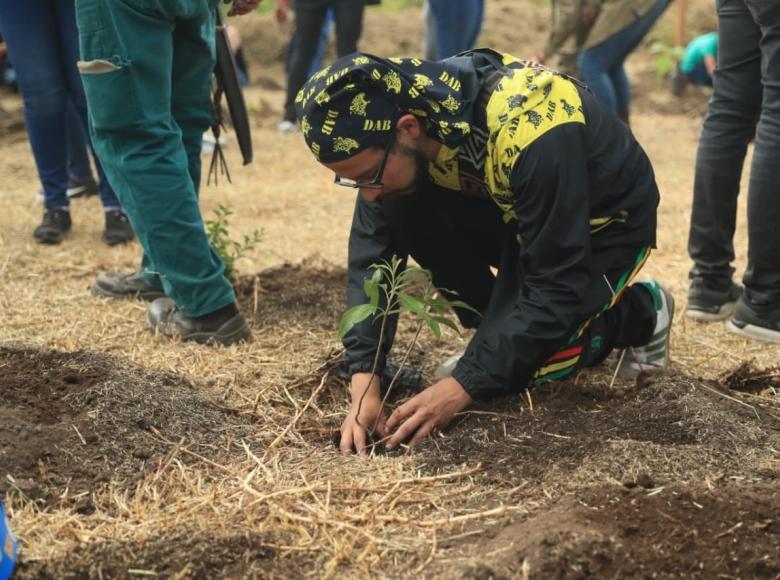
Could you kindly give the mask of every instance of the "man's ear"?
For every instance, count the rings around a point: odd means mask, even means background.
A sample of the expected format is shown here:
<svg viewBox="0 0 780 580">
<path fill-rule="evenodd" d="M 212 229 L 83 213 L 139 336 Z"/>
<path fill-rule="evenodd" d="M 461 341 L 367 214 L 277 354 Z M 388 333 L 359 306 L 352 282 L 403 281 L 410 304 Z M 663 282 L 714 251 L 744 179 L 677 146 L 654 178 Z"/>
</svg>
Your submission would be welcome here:
<svg viewBox="0 0 780 580">
<path fill-rule="evenodd" d="M 399 132 L 399 136 L 405 136 L 414 140 L 419 139 L 424 132 L 419 120 L 415 115 L 408 113 L 401 116 L 396 123 L 396 128 Z"/>
</svg>

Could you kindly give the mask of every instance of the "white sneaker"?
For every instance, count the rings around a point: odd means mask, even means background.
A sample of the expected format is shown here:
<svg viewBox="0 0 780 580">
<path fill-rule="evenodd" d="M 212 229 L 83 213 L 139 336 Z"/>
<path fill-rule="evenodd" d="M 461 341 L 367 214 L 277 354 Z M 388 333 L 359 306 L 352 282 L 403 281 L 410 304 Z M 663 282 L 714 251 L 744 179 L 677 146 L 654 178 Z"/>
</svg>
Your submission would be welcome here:
<svg viewBox="0 0 780 580">
<path fill-rule="evenodd" d="M 285 134 L 289 134 L 294 133 L 297 129 L 297 125 L 294 121 L 284 120 L 278 124 L 277 128 L 279 132 Z"/>
<path fill-rule="evenodd" d="M 670 333 L 675 307 L 674 299 L 670 292 L 657 282 L 653 280 L 637 282 L 646 288 L 652 295 L 657 318 L 652 336 L 646 345 L 635 347 L 627 347 L 618 373 L 625 378 L 635 378 L 641 371 L 656 371 L 666 369 L 669 364 L 669 355 Z"/>
<path fill-rule="evenodd" d="M 451 377 L 455 367 L 466 351 L 461 351 L 461 352 L 446 359 L 442 364 L 438 366 L 434 372 L 434 377 L 436 380 L 440 380 Z"/>
</svg>

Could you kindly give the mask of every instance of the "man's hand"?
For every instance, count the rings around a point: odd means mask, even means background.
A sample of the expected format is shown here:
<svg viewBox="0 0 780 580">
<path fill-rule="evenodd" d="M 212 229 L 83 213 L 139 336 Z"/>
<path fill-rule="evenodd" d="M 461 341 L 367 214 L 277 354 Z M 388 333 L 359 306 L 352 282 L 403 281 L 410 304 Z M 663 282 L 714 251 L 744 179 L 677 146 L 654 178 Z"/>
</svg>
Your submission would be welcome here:
<svg viewBox="0 0 780 580">
<path fill-rule="evenodd" d="M 342 453 L 348 454 L 355 450 L 362 455 L 367 455 L 368 432 L 377 424 L 376 432 L 381 436 L 386 435 L 386 416 L 380 411 L 381 401 L 379 377 L 368 373 L 357 373 L 352 376 L 351 387 L 352 407 L 341 427 L 340 449 Z M 358 406 L 360 406 L 360 414 L 358 418 Z M 359 404 L 362 396 L 362 404 Z"/>
<path fill-rule="evenodd" d="M 236 16 L 245 14 L 254 10 L 259 5 L 262 0 L 222 0 L 226 4 L 232 4 L 231 8 L 228 13 L 228 16 Z"/>
<path fill-rule="evenodd" d="M 387 432 L 397 429 L 388 442 L 386 447 L 390 450 L 411 437 L 410 445 L 414 445 L 429 435 L 434 428 L 442 428 L 449 424 L 457 413 L 467 407 L 472 401 L 470 395 L 466 392 L 458 381 L 452 378 L 446 378 L 429 387 L 396 409 L 392 414 L 386 424 Z"/>
</svg>

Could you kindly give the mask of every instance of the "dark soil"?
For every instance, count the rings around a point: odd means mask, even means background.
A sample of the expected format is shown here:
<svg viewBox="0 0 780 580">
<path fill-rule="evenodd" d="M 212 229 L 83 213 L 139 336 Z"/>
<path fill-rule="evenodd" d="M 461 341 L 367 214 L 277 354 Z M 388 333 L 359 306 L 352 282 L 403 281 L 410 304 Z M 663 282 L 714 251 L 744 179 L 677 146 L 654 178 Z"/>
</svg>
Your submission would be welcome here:
<svg viewBox="0 0 780 580">
<path fill-rule="evenodd" d="M 304 326 L 313 330 L 325 330 L 335 334 L 339 318 L 346 308 L 346 268 L 332 268 L 304 263 L 296 265 L 287 264 L 261 272 L 255 276 L 242 276 L 236 285 L 236 291 L 241 310 L 261 328 L 271 323 L 287 326 Z"/>
<path fill-rule="evenodd" d="M 536 506 L 529 515 L 490 529 L 488 534 L 442 547 L 456 554 L 468 553 L 480 564 L 468 567 L 464 578 L 511 578 L 529 572 L 535 578 L 630 577 L 747 577 L 780 578 L 780 422 L 775 401 L 771 413 L 758 397 L 727 399 L 725 387 L 672 373 L 642 377 L 636 385 L 621 389 L 593 386 L 593 375 L 580 376 L 579 385 L 569 382 L 532 392 L 533 412 L 526 401 L 515 399 L 466 417 L 442 438 L 429 440 L 418 451 L 427 458 L 425 470 L 435 472 L 450 470 L 459 463 L 481 461 L 484 469 L 478 480 L 499 490 L 517 488 Z M 453 571 L 443 564 L 438 572 L 444 577 Z"/>
<path fill-rule="evenodd" d="M 67 487 L 69 497 L 99 490 L 109 483 L 130 487 L 148 472 L 155 470 L 172 449 L 154 431 L 170 441 L 181 442 L 193 451 L 212 457 L 225 453 L 226 440 L 247 435 L 248 429 L 235 413 L 198 395 L 190 384 L 172 375 L 155 373 L 109 356 L 85 352 L 66 353 L 0 348 L 0 391 L 4 398 L 0 410 L 0 494 L 13 488 L 45 504 L 57 501 L 69 501 L 60 494 Z M 88 501 L 82 499 L 76 509 L 86 513 L 92 509 Z"/>
<path fill-rule="evenodd" d="M 509 548 L 491 563 L 475 566 L 462 576 L 468 578 L 516 578 L 526 570 L 532 578 L 683 578 L 780 578 L 780 489 L 776 486 L 759 485 L 725 486 L 710 489 L 700 484 L 693 485 L 675 484 L 653 493 L 639 488 L 630 489 L 615 487 L 592 488 L 562 500 L 523 522 L 506 526 L 488 542 L 481 546 L 484 551 L 505 545 Z"/>
<path fill-rule="evenodd" d="M 770 389 L 780 390 L 780 366 L 777 366 L 764 369 L 756 367 L 752 361 L 745 361 L 733 370 L 725 374 L 722 380 L 723 384 L 732 390 L 751 393 L 758 393 Z"/>
<path fill-rule="evenodd" d="M 263 544 L 263 538 L 250 532 L 227 535 L 216 532 L 194 534 L 190 531 L 173 531 L 163 537 L 154 537 L 142 542 L 123 543 L 116 541 L 108 541 L 77 548 L 66 561 L 54 562 L 34 562 L 24 563 L 19 570 L 21 576 L 32 578 L 136 578 L 140 577 L 185 578 L 236 578 L 267 574 L 276 552 Z M 299 577 L 295 573 L 285 577 Z"/>
</svg>

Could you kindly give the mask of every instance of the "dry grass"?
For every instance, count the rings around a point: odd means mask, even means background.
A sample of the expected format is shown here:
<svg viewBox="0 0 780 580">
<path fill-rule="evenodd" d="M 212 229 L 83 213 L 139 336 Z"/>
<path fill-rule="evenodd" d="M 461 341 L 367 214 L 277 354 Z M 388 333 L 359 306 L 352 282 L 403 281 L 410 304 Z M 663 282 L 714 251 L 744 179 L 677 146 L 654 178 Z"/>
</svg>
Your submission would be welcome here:
<svg viewBox="0 0 780 580">
<path fill-rule="evenodd" d="M 330 429 L 339 424 L 347 409 L 344 385 L 323 375 L 327 358 L 339 349 L 334 330 L 313 329 L 280 315 L 255 323 L 253 343 L 215 350 L 195 345 L 167 342 L 146 332 L 143 322 L 145 305 L 139 302 L 111 302 L 92 297 L 87 290 L 98 271 L 135 269 L 140 256 L 138 245 L 109 249 L 99 241 L 103 220 L 97 199 L 73 202 L 74 231 L 60 247 L 35 245 L 30 234 L 40 218 L 35 170 L 26 141 L 13 139 L 2 145 L 3 177 L 0 187 L 0 345 L 22 345 L 31 348 L 108 353 L 150 369 L 174 373 L 193 383 L 202 396 L 216 399 L 245 415 L 254 433 L 244 441 L 226 441 L 227 460 L 221 463 L 190 450 L 187 439 L 171 442 L 163 429 L 155 436 L 171 448 L 168 460 L 131 490 L 115 485 L 93 497 L 97 511 L 85 516 L 67 508 L 44 508 L 12 492 L 9 498 L 14 527 L 22 539 L 25 560 L 33 565 L 73 560 L 84 574 L 111 574 L 111 570 L 90 569 L 90 562 L 102 550 L 117 551 L 116 576 L 136 567 L 127 553 L 137 554 L 137 562 L 154 561 L 161 575 L 199 575 L 198 561 L 170 563 L 164 547 L 171 542 L 209 544 L 216 554 L 236 552 L 223 575 L 301 576 L 415 576 L 434 562 L 466 566 L 471 560 L 440 548 L 448 541 L 478 534 L 511 514 L 528 513 L 556 494 L 556 489 L 528 490 L 521 479 L 509 487 L 479 482 L 480 456 L 435 476 L 420 476 L 426 457 L 412 452 L 364 459 L 340 456 L 329 442 Z M 300 138 L 275 133 L 282 93 L 254 87 L 247 92 L 250 105 L 258 114 L 254 135 L 256 158 L 252 166 L 240 169 L 235 146 L 228 149 L 234 183 L 202 190 L 202 212 L 208 217 L 219 202 L 233 208 L 232 231 L 238 234 L 263 227 L 266 235 L 258 251 L 238 264 L 243 273 L 254 273 L 288 262 L 343 266 L 353 200 L 333 186 L 331 175 L 313 162 Z M 659 247 L 643 272 L 668 284 L 679 304 L 673 339 L 672 367 L 694 376 L 714 378 L 749 358 L 764 368 L 780 361 L 780 347 L 746 340 L 728 333 L 721 325 L 694 324 L 683 317 L 689 264 L 686 250 L 694 156 L 701 118 L 687 114 L 658 114 L 664 94 L 643 97 L 633 114 L 633 130 L 653 160 L 663 197 L 659 217 Z M 509 34 L 498 16 L 489 16 L 487 34 L 512 52 L 530 51 L 539 35 L 518 35 L 517 47 L 509 46 Z M 380 24 L 374 15 L 367 26 L 365 48 L 380 53 L 397 41 L 376 32 Z M 444 354 L 462 349 L 463 339 L 449 336 L 446 343 L 431 347 L 424 362 L 428 369 Z M 743 195 L 736 242 L 738 271 L 744 268 L 746 251 Z M 639 79 L 650 79 L 652 64 L 638 57 L 630 65 Z M 405 34 L 414 47 L 416 33 L 395 18 L 387 28 Z M 488 9 L 508 8 L 513 2 L 495 0 Z M 534 19 L 542 23 L 546 8 L 536 6 Z M 259 76 L 278 76 L 278 63 Z M 257 558 L 261 548 L 268 550 L 268 559 Z M 402 18 L 418 18 L 412 10 Z"/>
</svg>

